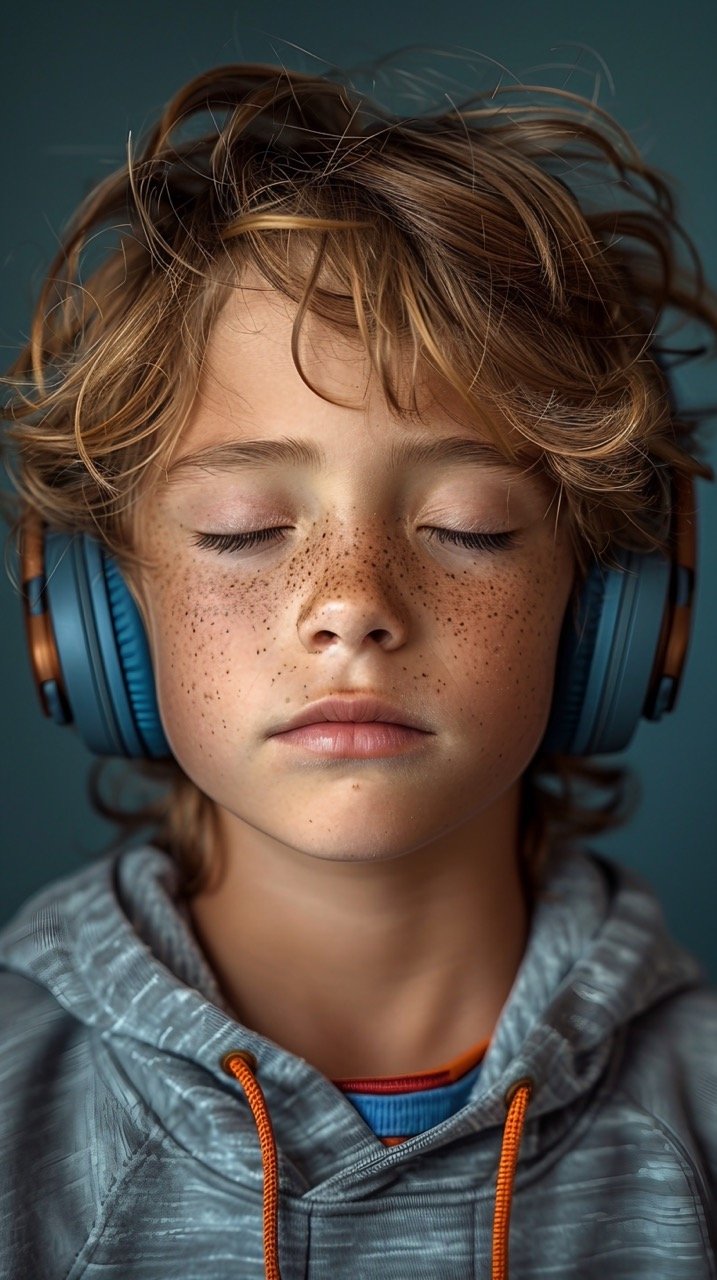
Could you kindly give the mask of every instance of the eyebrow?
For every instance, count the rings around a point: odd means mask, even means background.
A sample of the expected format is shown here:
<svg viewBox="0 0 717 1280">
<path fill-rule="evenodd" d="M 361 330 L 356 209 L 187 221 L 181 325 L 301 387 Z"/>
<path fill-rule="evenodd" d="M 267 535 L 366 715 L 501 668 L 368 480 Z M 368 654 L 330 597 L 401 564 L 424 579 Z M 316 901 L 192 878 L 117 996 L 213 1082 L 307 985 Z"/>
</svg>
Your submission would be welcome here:
<svg viewBox="0 0 717 1280">
<path fill-rule="evenodd" d="M 319 470 L 326 469 L 325 451 L 313 442 L 290 437 L 265 439 L 230 441 L 210 446 L 174 461 L 166 471 L 167 484 L 193 477 L 199 471 L 225 471 L 240 468 L 258 468 L 269 465 L 290 464 Z M 396 442 L 389 448 L 388 467 L 393 471 L 412 465 L 446 464 L 478 466 L 515 473 L 523 469 L 519 464 L 513 463 L 494 446 L 486 442 L 461 436 L 441 437 L 427 436 Z"/>
</svg>

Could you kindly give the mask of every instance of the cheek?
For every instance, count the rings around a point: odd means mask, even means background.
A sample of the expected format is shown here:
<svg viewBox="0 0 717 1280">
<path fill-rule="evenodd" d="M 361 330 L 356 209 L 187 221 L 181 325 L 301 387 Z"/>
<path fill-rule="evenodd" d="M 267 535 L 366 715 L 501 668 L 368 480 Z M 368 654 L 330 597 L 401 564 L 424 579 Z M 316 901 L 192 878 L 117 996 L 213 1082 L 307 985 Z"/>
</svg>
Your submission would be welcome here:
<svg viewBox="0 0 717 1280">
<path fill-rule="evenodd" d="M 528 758 L 539 744 L 551 707 L 558 645 L 572 586 L 571 558 L 548 551 L 519 560 L 467 591 L 464 584 L 443 598 L 441 613 L 444 620 L 442 634 L 446 636 L 444 669 L 450 672 L 454 695 L 464 694 L 460 709 L 471 729 L 477 728 L 493 737 L 504 737 L 506 731 L 518 757 L 526 751 Z"/>
<path fill-rule="evenodd" d="M 200 578 L 194 569 L 173 568 L 169 573 L 165 567 L 148 582 L 151 603 L 149 634 L 159 708 L 170 746 L 183 764 L 190 758 L 210 754 L 221 740 L 230 736 L 236 721 L 236 709 L 242 702 L 246 705 L 253 689 L 265 696 L 264 684 L 256 679 L 275 642 L 271 622 L 276 610 L 263 587 L 253 584 L 251 591 L 242 592 L 240 583 L 225 573 L 214 575 L 203 570 Z"/>
<path fill-rule="evenodd" d="M 311 575 L 301 557 L 280 573 L 253 572 L 250 576 L 232 571 L 230 558 L 218 556 L 216 566 L 206 557 L 199 563 L 188 562 L 163 522 L 150 512 L 141 530 L 143 547 L 153 564 L 142 576 L 141 591 L 160 714 L 171 749 L 187 773 L 195 777 L 202 760 L 235 751 L 242 736 L 242 710 L 246 710 L 248 722 L 266 716 L 268 707 L 313 692 L 297 675 L 296 618 L 300 599 L 310 588 Z M 293 619 L 293 644 L 287 644 L 289 620 Z"/>
<path fill-rule="evenodd" d="M 542 669 L 551 654 L 556 650 L 572 582 L 569 559 L 544 551 L 540 554 L 533 553 L 498 564 L 495 572 L 473 580 L 460 579 L 442 591 L 436 619 L 450 624 L 450 632 L 461 648 L 472 653 L 475 660 L 505 671 L 516 661 Z"/>
</svg>

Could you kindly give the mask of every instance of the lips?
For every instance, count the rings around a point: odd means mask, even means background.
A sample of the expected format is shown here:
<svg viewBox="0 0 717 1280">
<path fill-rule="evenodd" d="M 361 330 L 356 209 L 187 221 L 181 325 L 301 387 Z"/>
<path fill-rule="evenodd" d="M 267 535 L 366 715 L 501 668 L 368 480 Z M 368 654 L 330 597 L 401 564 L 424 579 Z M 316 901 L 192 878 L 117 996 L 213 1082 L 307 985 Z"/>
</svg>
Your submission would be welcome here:
<svg viewBox="0 0 717 1280">
<path fill-rule="evenodd" d="M 341 721 L 360 723 L 379 721 L 408 726 L 424 732 L 429 732 L 424 723 L 410 712 L 379 697 L 365 694 L 352 698 L 338 698 L 334 696 L 322 699 L 311 704 L 287 721 L 271 730 L 273 734 L 284 732 L 310 724 Z"/>
</svg>

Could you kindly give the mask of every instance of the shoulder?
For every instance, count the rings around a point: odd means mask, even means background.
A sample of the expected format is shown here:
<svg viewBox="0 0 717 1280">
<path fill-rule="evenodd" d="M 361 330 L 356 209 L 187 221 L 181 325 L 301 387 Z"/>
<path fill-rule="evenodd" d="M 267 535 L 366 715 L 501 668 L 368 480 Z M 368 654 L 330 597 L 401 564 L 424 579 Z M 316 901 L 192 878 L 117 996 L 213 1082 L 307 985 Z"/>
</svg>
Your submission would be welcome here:
<svg viewBox="0 0 717 1280">
<path fill-rule="evenodd" d="M 691 1163 L 710 1203 L 717 1201 L 717 987 L 706 984 L 672 994 L 634 1020 L 627 1031 L 618 1088 L 654 1120 L 667 1140 Z"/>
<path fill-rule="evenodd" d="M 26 1081 L 32 1088 L 32 1082 L 47 1074 L 48 1054 L 61 1046 L 57 1043 L 80 1031 L 80 1026 L 47 989 L 23 974 L 3 969 L 0 963 L 0 1056 L 2 1060 L 5 1088 L 0 1091 L 0 1113 L 8 1101 L 7 1083 Z"/>
<path fill-rule="evenodd" d="M 49 1120 L 57 1118 L 57 1110 L 53 1108 L 53 1098 L 67 1068 L 68 1052 L 73 1058 L 76 1072 L 80 1064 L 79 1042 L 83 1039 L 83 1028 L 55 999 L 50 992 L 25 975 L 0 969 L 0 1052 L 3 1086 L 0 1092 L 0 1143 L 4 1143 L 7 1155 L 13 1157 L 6 1144 L 21 1136 L 30 1148 L 34 1145 L 39 1128 Z M 35 1116 L 31 1127 L 28 1122 L 28 1115 Z"/>
<path fill-rule="evenodd" d="M 24 975 L 0 968 L 0 1265 L 1 1274 L 65 1276 L 86 1243 L 121 1170 L 130 1161 L 142 1138 L 118 1103 L 108 1092 L 97 1069 L 98 1043 L 93 1031 L 60 1005 L 49 991 Z"/>
<path fill-rule="evenodd" d="M 695 1079 L 717 1079 L 717 987 L 706 983 L 672 993 L 632 1021 L 627 1042 L 635 1053 L 649 1051 Z"/>
</svg>

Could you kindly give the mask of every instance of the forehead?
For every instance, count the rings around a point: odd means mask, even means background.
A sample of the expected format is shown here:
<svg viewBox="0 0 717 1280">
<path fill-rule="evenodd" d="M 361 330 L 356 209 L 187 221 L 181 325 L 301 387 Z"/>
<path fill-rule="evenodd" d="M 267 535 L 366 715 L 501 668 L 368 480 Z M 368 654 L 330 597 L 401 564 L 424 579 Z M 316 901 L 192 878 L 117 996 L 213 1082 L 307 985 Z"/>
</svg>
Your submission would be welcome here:
<svg viewBox="0 0 717 1280">
<path fill-rule="evenodd" d="M 292 333 L 299 306 L 254 274 L 230 292 L 210 331 L 203 371 L 203 391 L 210 394 L 223 387 L 246 401 L 248 411 L 256 404 L 273 400 L 288 390 L 296 397 L 297 410 L 309 403 L 313 412 L 318 411 L 317 395 L 301 376 L 297 361 L 312 384 L 333 399 L 363 409 L 380 406 L 386 397 L 361 336 L 352 328 L 341 331 L 315 312 L 304 312 L 296 338 Z M 408 344 L 392 343 L 398 367 L 395 371 L 403 395 L 414 385 L 419 401 L 431 402 L 439 380 L 420 368 L 413 377 L 407 367 Z"/>
<path fill-rule="evenodd" d="M 262 461 L 293 462 L 322 467 L 328 451 L 338 446 L 349 463 L 362 444 L 368 448 L 390 448 L 392 465 L 415 460 L 427 463 L 450 459 L 449 450 L 430 452 L 430 441 L 453 440 L 453 460 L 466 461 L 469 450 L 459 448 L 458 439 L 482 443 L 482 457 L 476 447 L 473 460 L 496 469 L 502 465 L 514 474 L 530 469 L 532 475 L 541 470 L 539 453 L 501 421 L 490 404 L 472 412 L 448 380 L 424 365 L 414 371 L 407 347 L 397 351 L 397 361 L 392 370 L 402 413 L 393 408 L 358 333 L 339 332 L 311 312 L 304 315 L 298 341 L 292 353 L 292 329 L 298 306 L 255 275 L 232 290 L 216 318 L 209 337 L 197 399 L 182 436 L 173 451 L 171 466 L 179 472 L 183 459 L 206 447 L 218 461 L 222 445 L 240 461 L 240 444 L 258 437 L 281 440 L 280 448 L 265 450 Z M 312 437 L 304 450 L 283 447 L 287 437 Z M 311 385 L 305 381 L 295 364 L 294 353 Z"/>
</svg>

